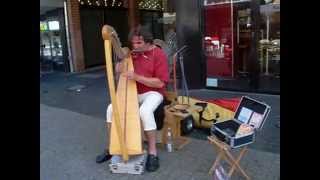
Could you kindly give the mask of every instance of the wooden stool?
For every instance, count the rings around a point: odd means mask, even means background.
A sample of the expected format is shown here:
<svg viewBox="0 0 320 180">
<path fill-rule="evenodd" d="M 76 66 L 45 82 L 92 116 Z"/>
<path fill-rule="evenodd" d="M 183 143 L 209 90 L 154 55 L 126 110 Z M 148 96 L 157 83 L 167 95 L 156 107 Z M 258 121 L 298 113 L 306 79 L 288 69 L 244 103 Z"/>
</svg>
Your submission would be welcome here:
<svg viewBox="0 0 320 180">
<path fill-rule="evenodd" d="M 167 142 L 167 136 L 168 128 L 170 127 L 172 131 L 173 142 L 174 144 L 174 148 L 178 150 L 182 148 L 187 144 L 190 142 L 189 138 L 181 136 L 181 121 L 186 118 L 186 117 L 192 115 L 190 114 L 196 110 L 200 110 L 203 108 L 199 106 L 191 106 L 186 109 L 183 111 L 178 110 L 173 107 L 175 106 L 169 105 L 168 105 L 164 107 L 165 116 L 164 121 L 164 125 L 162 131 L 162 145 L 165 145 Z"/>
<path fill-rule="evenodd" d="M 239 170 L 239 171 L 245 178 L 249 180 L 250 178 L 246 173 L 241 167 L 239 163 L 242 157 L 243 157 L 247 150 L 247 146 L 240 147 L 241 149 L 239 154 L 237 158 L 236 158 L 230 153 L 231 148 L 230 146 L 213 136 L 209 136 L 208 139 L 210 143 L 217 147 L 218 154 L 216 159 L 209 171 L 209 174 L 212 174 L 219 163 L 222 159 L 226 161 L 231 167 L 231 168 L 228 173 L 228 176 L 231 177 L 234 171 L 235 170 Z"/>
</svg>

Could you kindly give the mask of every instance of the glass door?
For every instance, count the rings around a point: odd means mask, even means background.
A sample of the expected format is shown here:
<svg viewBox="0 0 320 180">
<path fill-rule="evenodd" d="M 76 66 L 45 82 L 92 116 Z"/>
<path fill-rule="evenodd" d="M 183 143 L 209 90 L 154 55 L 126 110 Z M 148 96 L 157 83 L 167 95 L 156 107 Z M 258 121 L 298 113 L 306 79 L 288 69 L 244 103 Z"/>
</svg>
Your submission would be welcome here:
<svg viewBox="0 0 320 180">
<path fill-rule="evenodd" d="M 53 64 L 55 70 L 59 70 L 63 71 L 64 69 L 64 62 L 62 54 L 62 47 L 61 36 L 60 25 L 58 20 L 49 20 L 48 23 L 49 30 L 50 34 L 51 50 L 51 57 Z"/>
<path fill-rule="evenodd" d="M 49 72 L 53 71 L 52 57 L 51 40 L 50 32 L 48 28 L 48 25 L 46 21 L 42 21 L 41 23 L 40 21 L 40 72 L 42 73 Z"/>
</svg>

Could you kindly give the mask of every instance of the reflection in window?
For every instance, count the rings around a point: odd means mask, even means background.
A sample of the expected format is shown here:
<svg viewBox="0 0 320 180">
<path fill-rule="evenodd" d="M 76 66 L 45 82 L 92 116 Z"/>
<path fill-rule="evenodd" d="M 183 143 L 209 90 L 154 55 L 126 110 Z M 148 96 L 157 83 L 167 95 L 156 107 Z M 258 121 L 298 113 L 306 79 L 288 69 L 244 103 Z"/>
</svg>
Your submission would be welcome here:
<svg viewBox="0 0 320 180">
<path fill-rule="evenodd" d="M 49 21 L 48 23 L 49 27 L 49 30 L 59 30 L 60 29 L 59 25 L 59 21 Z"/>
<path fill-rule="evenodd" d="M 259 42 L 259 54 L 260 70 L 261 74 L 269 76 L 280 77 L 280 3 L 271 3 L 269 4 L 263 5 L 260 7 L 261 19 L 260 36 L 261 38 Z"/>
<path fill-rule="evenodd" d="M 233 77 L 233 34 L 232 17 L 233 19 L 232 10 L 232 3 L 214 3 L 218 1 L 213 1 L 208 4 L 204 7 L 205 29 L 203 42 L 204 50 L 204 54 L 206 55 L 207 65 L 207 77 L 226 77 L 228 78 Z"/>
</svg>

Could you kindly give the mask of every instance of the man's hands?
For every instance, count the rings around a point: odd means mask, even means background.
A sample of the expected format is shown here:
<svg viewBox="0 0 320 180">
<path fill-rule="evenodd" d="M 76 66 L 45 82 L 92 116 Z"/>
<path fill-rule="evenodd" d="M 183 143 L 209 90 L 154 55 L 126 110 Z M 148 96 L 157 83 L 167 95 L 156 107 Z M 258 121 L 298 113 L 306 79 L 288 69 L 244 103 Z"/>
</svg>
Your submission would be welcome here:
<svg viewBox="0 0 320 180">
<path fill-rule="evenodd" d="M 161 88 L 165 85 L 164 82 L 163 82 L 159 79 L 155 77 L 147 77 L 137 74 L 136 73 L 132 71 L 127 71 L 129 72 L 125 72 L 121 74 L 131 80 L 134 80 L 145 85 L 149 87 L 156 88 Z"/>
<path fill-rule="evenodd" d="M 127 71 L 129 72 L 125 72 L 121 75 L 123 75 L 129 79 L 129 80 L 133 80 L 137 81 L 138 77 L 138 75 L 132 71 Z"/>
<path fill-rule="evenodd" d="M 129 79 L 129 80 L 133 80 L 143 84 L 149 87 L 157 88 L 161 88 L 164 87 L 165 84 L 160 79 L 153 77 L 146 77 L 138 74 L 133 71 L 129 71 L 125 72 L 123 69 L 123 64 L 121 63 L 117 63 L 115 69 L 116 67 L 116 72 L 121 73 L 121 75 Z"/>
<path fill-rule="evenodd" d="M 120 73 L 123 72 L 123 63 L 119 62 L 117 62 L 115 68 L 116 73 Z"/>
<path fill-rule="evenodd" d="M 124 76 L 131 80 L 136 80 L 137 82 L 137 76 L 139 76 L 135 73 L 133 72 L 135 71 L 129 71 L 125 72 L 124 69 L 124 64 L 121 62 L 117 62 L 115 66 L 115 69 L 116 73 L 120 73 Z"/>
</svg>

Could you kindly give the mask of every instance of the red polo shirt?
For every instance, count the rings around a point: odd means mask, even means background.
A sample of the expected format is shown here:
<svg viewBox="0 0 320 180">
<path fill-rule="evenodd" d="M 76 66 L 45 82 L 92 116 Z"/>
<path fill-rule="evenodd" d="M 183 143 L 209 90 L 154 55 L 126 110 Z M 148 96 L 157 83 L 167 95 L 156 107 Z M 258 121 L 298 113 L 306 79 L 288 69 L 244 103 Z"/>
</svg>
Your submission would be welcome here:
<svg viewBox="0 0 320 180">
<path fill-rule="evenodd" d="M 138 94 L 141 94 L 150 91 L 156 91 L 162 94 L 164 94 L 164 93 L 166 89 L 166 84 L 167 84 L 169 80 L 169 76 L 168 67 L 167 57 L 163 50 L 157 47 L 151 50 L 137 53 L 132 53 L 132 57 L 134 69 L 135 73 L 147 77 L 154 77 L 159 78 L 163 83 L 164 81 L 165 85 L 163 88 L 152 88 L 138 82 L 136 83 L 137 85 Z"/>
</svg>

